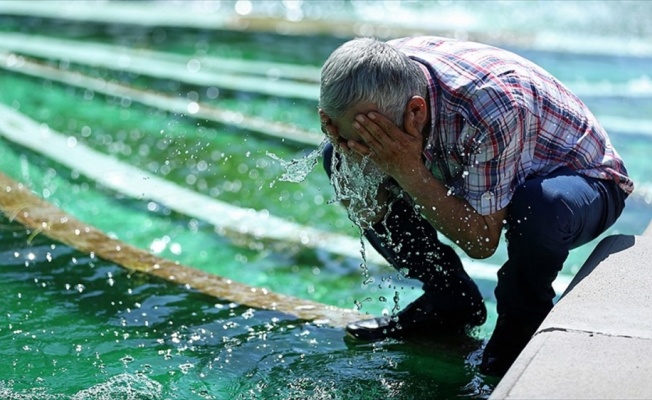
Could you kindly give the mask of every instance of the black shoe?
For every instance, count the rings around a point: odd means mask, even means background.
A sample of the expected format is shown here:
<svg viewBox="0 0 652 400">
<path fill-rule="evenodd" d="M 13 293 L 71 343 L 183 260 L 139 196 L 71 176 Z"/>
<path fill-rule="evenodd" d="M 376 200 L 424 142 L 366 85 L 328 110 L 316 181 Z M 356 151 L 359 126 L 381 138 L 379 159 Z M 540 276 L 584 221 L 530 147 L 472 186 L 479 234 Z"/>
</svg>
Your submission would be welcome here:
<svg viewBox="0 0 652 400">
<path fill-rule="evenodd" d="M 367 341 L 376 341 L 391 338 L 399 339 L 415 335 L 462 332 L 467 328 L 482 325 L 486 319 L 486 309 L 483 302 L 474 306 L 473 310 L 465 309 L 449 311 L 443 311 L 436 308 L 436 302 L 428 293 L 424 294 L 394 316 L 388 316 L 359 321 L 346 325 L 347 334 L 357 339 Z"/>
<path fill-rule="evenodd" d="M 484 350 L 482 360 L 480 367 L 481 372 L 487 375 L 498 376 L 503 376 L 508 370 L 525 347 L 536 331 L 540 324 L 539 322 L 528 322 L 524 321 L 504 315 L 499 315 L 494 331 Z"/>
</svg>

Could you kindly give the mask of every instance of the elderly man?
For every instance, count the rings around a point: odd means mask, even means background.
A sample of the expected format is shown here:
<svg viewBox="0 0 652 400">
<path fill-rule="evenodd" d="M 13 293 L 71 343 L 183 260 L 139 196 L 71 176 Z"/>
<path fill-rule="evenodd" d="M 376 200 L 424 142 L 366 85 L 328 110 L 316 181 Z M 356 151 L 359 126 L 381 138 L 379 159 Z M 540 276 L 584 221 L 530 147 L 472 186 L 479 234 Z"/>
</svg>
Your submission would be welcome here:
<svg viewBox="0 0 652 400">
<path fill-rule="evenodd" d="M 437 238 L 439 232 L 472 258 L 487 258 L 496 251 L 504 227 L 509 257 L 498 273 L 496 294 L 498 318 L 494 332 L 485 347 L 480 370 L 489 375 L 504 375 L 552 307 L 555 294 L 552 285 L 571 249 L 591 241 L 611 226 L 620 215 L 633 184 L 622 161 L 605 132 L 588 108 L 558 80 L 536 65 L 508 51 L 481 44 L 436 37 L 413 37 L 384 42 L 365 37 L 347 42 L 333 52 L 322 68 L 320 103 L 321 126 L 331 143 L 324 152 L 324 165 L 336 190 L 336 194 L 374 247 L 396 268 L 423 282 L 424 294 L 395 315 L 355 322 L 347 327 L 347 333 L 361 340 L 377 340 L 415 335 L 460 332 L 485 323 L 486 311 L 480 291 L 466 273 L 456 252 Z"/>
</svg>

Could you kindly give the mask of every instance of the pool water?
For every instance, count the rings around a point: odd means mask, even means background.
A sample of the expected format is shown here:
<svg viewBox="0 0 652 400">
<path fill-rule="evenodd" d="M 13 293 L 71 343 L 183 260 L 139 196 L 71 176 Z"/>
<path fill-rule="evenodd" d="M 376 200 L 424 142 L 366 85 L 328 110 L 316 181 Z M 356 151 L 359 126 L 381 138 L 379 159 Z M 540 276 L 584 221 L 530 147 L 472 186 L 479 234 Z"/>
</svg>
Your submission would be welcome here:
<svg viewBox="0 0 652 400">
<path fill-rule="evenodd" d="M 342 330 L 305 321 L 277 312 L 253 309 L 121 267 L 33 232 L 3 216 L 0 220 L 0 351 L 5 364 L 0 370 L 0 398 L 74 399 L 381 398 L 422 398 L 487 397 L 497 382 L 477 372 L 482 344 L 494 325 L 493 280 L 478 280 L 489 307 L 490 319 L 472 338 L 442 338 L 438 340 L 363 344 L 345 341 Z M 0 102 L 80 143 L 184 187 L 240 207 L 263 210 L 292 222 L 357 237 L 342 208 L 328 203 L 334 194 L 319 167 L 300 184 L 277 181 L 283 170 L 267 153 L 286 159 L 300 158 L 312 150 L 311 146 L 260 134 L 231 124 L 223 124 L 142 105 L 125 97 L 109 96 L 43 78 L 2 70 L 0 77 Z M 375 283 L 364 285 L 358 260 L 306 249 L 279 250 L 254 240 L 234 240 L 200 219 L 186 217 L 154 202 L 128 198 L 86 178 L 81 171 L 72 170 L 4 139 L 0 140 L 0 171 L 32 188 L 34 192 L 78 218 L 126 242 L 173 260 L 253 286 L 346 308 L 362 307 L 361 311 L 376 314 L 393 307 L 392 296 L 398 290 L 403 305 L 419 294 L 414 283 L 381 266 L 369 265 Z M 652 55 L 542 49 L 511 44 L 511 49 L 539 63 L 576 90 L 607 128 L 638 186 L 621 219 L 609 232 L 640 234 L 652 218 L 652 164 L 648 155 L 652 148 L 652 93 L 649 89 Z M 253 63 L 269 62 L 318 67 L 334 48 L 347 38 L 328 35 L 286 36 L 278 33 L 153 27 L 78 22 L 0 15 L 0 32 L 140 48 L 176 54 L 217 56 Z M 295 125 L 317 133 L 316 99 L 307 96 L 279 97 L 252 91 L 218 88 L 118 70 L 51 59 L 41 60 L 58 68 L 190 100 L 215 104 L 227 109 Z M 596 242 L 574 251 L 561 273 L 567 277 L 578 270 Z M 487 261 L 497 267 L 505 259 L 505 248 Z"/>
<path fill-rule="evenodd" d="M 131 274 L 120 267 L 37 236 L 26 246 L 28 235 L 22 227 L 3 219 L 1 257 L 3 268 L 3 326 L 0 335 L 4 344 L 1 351 L 5 362 L 0 392 L 3 399 L 19 393 L 41 398 L 305 398 L 322 393 L 344 398 L 375 398 L 408 393 L 412 395 L 455 392 L 466 386 L 469 393 L 480 390 L 470 384 L 474 377 L 467 357 L 479 344 L 473 341 L 447 346 L 443 342 L 428 349 L 426 356 L 417 344 L 392 343 L 380 346 L 354 346 L 343 341 L 341 331 L 290 319 L 284 314 L 250 309 L 226 302 L 141 274 Z M 442 370 L 434 383 L 429 371 Z M 97 397 L 109 393 L 112 397 Z"/>
</svg>

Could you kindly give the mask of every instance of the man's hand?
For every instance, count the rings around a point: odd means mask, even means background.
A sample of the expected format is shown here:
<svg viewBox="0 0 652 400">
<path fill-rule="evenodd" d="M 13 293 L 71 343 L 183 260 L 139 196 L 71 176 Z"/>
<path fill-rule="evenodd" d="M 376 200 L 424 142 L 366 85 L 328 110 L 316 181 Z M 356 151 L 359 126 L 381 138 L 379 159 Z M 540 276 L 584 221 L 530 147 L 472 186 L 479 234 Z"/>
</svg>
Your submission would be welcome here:
<svg viewBox="0 0 652 400">
<path fill-rule="evenodd" d="M 502 228 L 502 222 L 505 217 L 505 209 L 490 215 L 484 216 L 477 213 L 466 200 L 451 195 L 443 183 L 435 179 L 425 166 L 421 157 L 424 137 L 413 122 L 414 114 L 407 112 L 404 117 L 404 131 L 377 112 L 372 111 L 367 113 L 357 115 L 353 127 L 358 135 L 362 138 L 362 143 L 349 140 L 348 145 L 356 154 L 367 156 L 386 173 L 394 178 L 404 191 L 409 194 L 420 209 L 421 214 L 431 223 L 436 230 L 442 233 L 458 245 L 472 258 L 485 258 L 493 254 L 498 244 Z"/>
<path fill-rule="evenodd" d="M 361 156 L 368 156 L 380 168 L 399 182 L 424 166 L 421 157 L 423 149 L 423 136 L 413 123 L 414 113 L 405 113 L 405 130 L 400 128 L 387 118 L 377 112 L 372 112 L 357 115 L 353 127 L 362 139 L 364 144 L 353 141 L 347 141 L 348 147 Z"/>
</svg>

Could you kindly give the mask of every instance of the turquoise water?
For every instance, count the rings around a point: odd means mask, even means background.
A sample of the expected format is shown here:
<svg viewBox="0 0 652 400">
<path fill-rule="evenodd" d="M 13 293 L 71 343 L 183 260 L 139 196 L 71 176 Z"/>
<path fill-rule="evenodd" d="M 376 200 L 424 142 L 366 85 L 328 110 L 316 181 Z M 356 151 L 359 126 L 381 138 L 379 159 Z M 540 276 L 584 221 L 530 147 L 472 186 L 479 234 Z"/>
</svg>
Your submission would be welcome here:
<svg viewBox="0 0 652 400">
<path fill-rule="evenodd" d="M 474 339 L 358 345 L 345 341 L 340 330 L 311 324 L 274 312 L 253 310 L 142 274 L 134 273 L 26 230 L 5 218 L 0 221 L 0 344 L 6 367 L 0 369 L 0 398 L 145 398 L 419 398 L 486 397 L 497 382 L 478 374 L 477 365 L 482 343 L 493 324 L 492 281 L 479 282 L 490 307 L 491 318 Z M 301 184 L 274 181 L 283 171 L 266 152 L 288 159 L 304 156 L 312 147 L 268 137 L 246 130 L 147 107 L 131 101 L 3 70 L 0 74 L 0 102 L 99 151 L 195 191 L 238 206 L 263 210 L 291 221 L 353 236 L 357 234 L 339 207 L 327 204 L 333 195 L 325 175 L 316 170 Z M 207 223 L 180 215 L 156 204 L 123 197 L 54 162 L 1 139 L 0 144 L 0 170 L 72 214 L 122 240 L 174 260 L 254 286 L 347 308 L 361 301 L 363 311 L 376 314 L 393 305 L 384 300 L 400 289 L 403 302 L 418 294 L 410 282 L 396 284 L 394 272 L 371 265 L 377 284 L 363 285 L 358 261 L 316 251 L 277 251 L 258 242 L 239 242 L 219 234 Z M 640 191 L 629 199 L 625 214 L 609 232 L 641 233 L 651 219 L 652 129 L 652 92 L 649 88 L 652 57 L 633 53 L 627 43 L 648 37 L 647 25 L 621 15 L 639 16 L 642 5 L 632 2 L 608 6 L 606 1 L 593 8 L 594 21 L 610 9 L 615 21 L 601 32 L 622 40 L 622 51 L 587 52 L 585 48 L 561 49 L 563 42 L 545 47 L 510 42 L 505 45 L 542 65 L 573 88 L 607 126 L 613 142 L 626 161 Z M 153 28 L 0 16 L 0 31 L 122 45 L 179 54 L 215 56 L 318 67 L 333 49 L 347 38 L 324 35 L 286 36 L 281 34 L 176 28 Z M 45 60 L 51 65 L 180 97 L 200 101 L 317 131 L 316 101 L 269 96 L 244 91 L 220 89 L 216 98 L 214 88 L 120 71 Z M 591 32 L 588 22 L 574 24 L 567 14 L 558 24 L 528 25 L 526 16 L 511 24 L 500 15 L 507 5 L 553 19 L 564 10 L 551 10 L 540 3 L 504 2 L 495 6 L 440 2 L 435 6 L 405 11 L 416 19 L 456 12 L 469 34 L 489 33 L 487 19 L 492 17 L 504 31 L 525 33 L 535 29 L 569 33 L 569 42 Z M 374 20 L 369 2 L 324 2 L 323 13 Z M 580 267 L 593 244 L 572 253 L 563 272 L 567 276 Z M 503 247 L 489 262 L 499 266 L 505 256 Z M 305 13 L 314 12 L 315 4 L 305 4 Z"/>
</svg>

